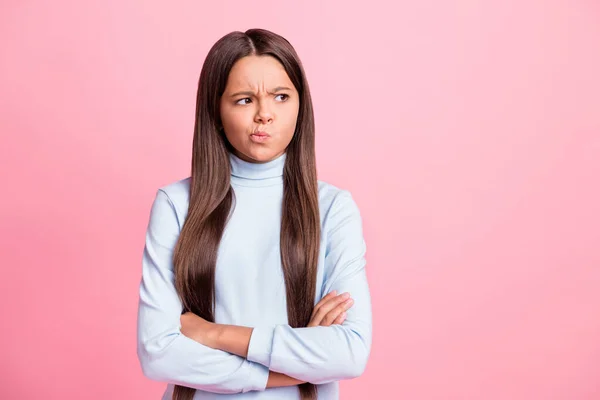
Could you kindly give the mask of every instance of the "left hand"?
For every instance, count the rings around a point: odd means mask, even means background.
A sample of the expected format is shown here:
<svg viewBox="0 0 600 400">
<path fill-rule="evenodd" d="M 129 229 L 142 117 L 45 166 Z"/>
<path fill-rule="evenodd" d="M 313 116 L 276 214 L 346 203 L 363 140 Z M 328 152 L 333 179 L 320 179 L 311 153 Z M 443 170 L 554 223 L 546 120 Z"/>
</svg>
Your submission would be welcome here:
<svg viewBox="0 0 600 400">
<path fill-rule="evenodd" d="M 307 327 L 339 325 L 343 323 L 346 317 L 346 312 L 354 303 L 353 299 L 351 299 L 349 293 L 345 293 L 338 295 L 336 291 L 332 291 L 324 297 L 315 305 L 311 318 Z"/>
<path fill-rule="evenodd" d="M 210 322 L 191 312 L 186 312 L 180 316 L 181 331 L 185 336 L 209 347 L 213 347 L 212 340 L 214 337 L 214 330 L 215 324 Z"/>
</svg>

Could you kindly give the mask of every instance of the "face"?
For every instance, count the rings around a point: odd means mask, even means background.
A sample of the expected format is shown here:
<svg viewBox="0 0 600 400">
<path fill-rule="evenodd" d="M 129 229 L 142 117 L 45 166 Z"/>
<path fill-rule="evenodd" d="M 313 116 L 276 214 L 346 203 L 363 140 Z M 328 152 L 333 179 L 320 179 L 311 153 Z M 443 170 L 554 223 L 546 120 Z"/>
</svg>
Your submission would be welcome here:
<svg viewBox="0 0 600 400">
<path fill-rule="evenodd" d="M 229 74 L 225 90 L 220 100 L 220 114 L 226 137 L 235 150 L 235 155 L 246 161 L 260 163 L 271 161 L 284 153 L 294 134 L 299 110 L 299 95 L 280 62 L 271 56 L 248 56 L 242 58 L 235 63 Z M 262 132 L 267 135 L 256 135 L 255 132 Z"/>
</svg>

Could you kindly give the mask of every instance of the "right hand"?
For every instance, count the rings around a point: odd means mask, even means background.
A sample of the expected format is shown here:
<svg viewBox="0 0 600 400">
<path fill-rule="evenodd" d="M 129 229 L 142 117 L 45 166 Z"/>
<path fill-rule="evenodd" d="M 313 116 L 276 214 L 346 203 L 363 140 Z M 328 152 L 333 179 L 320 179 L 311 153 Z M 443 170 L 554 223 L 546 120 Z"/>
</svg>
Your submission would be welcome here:
<svg viewBox="0 0 600 400">
<path fill-rule="evenodd" d="M 352 306 L 354 302 L 349 293 L 345 293 L 338 295 L 336 291 L 332 291 L 320 300 L 314 308 L 310 321 L 307 327 L 324 326 L 329 326 L 333 324 L 340 324 L 346 319 L 346 311 Z"/>
</svg>

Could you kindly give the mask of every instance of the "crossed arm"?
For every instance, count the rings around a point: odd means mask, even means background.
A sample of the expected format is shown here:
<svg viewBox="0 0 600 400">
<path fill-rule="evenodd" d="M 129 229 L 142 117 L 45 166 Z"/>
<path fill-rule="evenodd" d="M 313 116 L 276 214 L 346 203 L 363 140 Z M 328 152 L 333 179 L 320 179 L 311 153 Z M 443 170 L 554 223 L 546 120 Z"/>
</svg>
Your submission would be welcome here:
<svg viewBox="0 0 600 400">
<path fill-rule="evenodd" d="M 180 329 L 183 334 L 199 343 L 214 349 L 220 350 L 246 358 L 253 331 L 252 327 L 212 323 L 190 312 L 186 312 L 180 317 L 181 325 Z M 348 292 L 338 295 L 335 290 L 321 299 L 314 308 L 308 327 L 323 326 L 329 326 L 343 323 L 346 317 L 346 312 L 353 304 L 353 300 Z M 266 388 L 298 385 L 307 382 L 273 371 L 269 372 Z"/>
<path fill-rule="evenodd" d="M 365 245 L 362 235 L 360 214 L 348 192 L 340 192 L 337 207 L 330 209 L 331 224 L 327 230 L 329 237 L 325 256 L 326 264 L 323 292 L 350 292 L 355 302 L 343 321 L 329 318 L 328 323 L 293 329 L 288 325 L 273 325 L 246 327 L 210 323 L 193 314 L 181 315 L 182 307 L 174 286 L 172 255 L 180 229 L 173 204 L 165 191 L 159 190 L 152 206 L 144 250 L 138 314 L 138 357 L 144 374 L 151 379 L 217 393 L 235 393 L 264 390 L 269 387 L 297 385 L 306 382 L 317 384 L 352 378 L 362 374 L 370 352 L 371 340 L 371 306 L 365 271 Z"/>
</svg>

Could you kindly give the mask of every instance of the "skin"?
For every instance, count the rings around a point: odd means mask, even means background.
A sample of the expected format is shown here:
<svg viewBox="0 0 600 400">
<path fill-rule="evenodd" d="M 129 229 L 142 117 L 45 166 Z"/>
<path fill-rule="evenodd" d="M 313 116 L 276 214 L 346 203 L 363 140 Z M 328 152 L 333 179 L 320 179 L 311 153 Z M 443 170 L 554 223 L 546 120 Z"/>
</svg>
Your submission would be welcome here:
<svg viewBox="0 0 600 400">
<path fill-rule="evenodd" d="M 234 154 L 243 160 L 255 163 L 268 162 L 282 155 L 292 139 L 297 121 L 299 106 L 299 95 L 281 64 L 272 56 L 247 56 L 237 61 L 230 72 L 225 90 L 220 101 L 220 115 L 226 137 L 234 149 Z M 241 326 L 212 323 L 190 312 L 185 312 L 180 318 L 182 334 L 204 345 L 246 358 L 253 328 Z M 326 326 L 343 323 L 346 317 L 346 311 L 354 304 L 348 293 L 338 295 L 334 290 L 321 299 L 314 308 L 307 327 Z M 266 387 L 277 387 L 298 385 L 306 382 L 270 370 Z M 251 134 L 256 131 L 264 131 L 272 135 L 266 142 L 258 143 L 251 141 Z"/>
<path fill-rule="evenodd" d="M 295 130 L 299 109 L 299 94 L 279 61 L 272 56 L 248 56 L 242 58 L 235 63 L 230 72 L 225 90 L 220 100 L 220 115 L 226 137 L 235 150 L 234 154 L 243 160 L 250 162 L 261 163 L 270 161 L 282 155 L 292 139 Z M 251 141 L 251 134 L 257 130 L 268 132 L 271 136 L 266 142 L 258 143 Z"/>
</svg>

